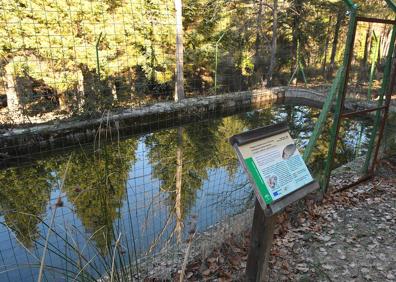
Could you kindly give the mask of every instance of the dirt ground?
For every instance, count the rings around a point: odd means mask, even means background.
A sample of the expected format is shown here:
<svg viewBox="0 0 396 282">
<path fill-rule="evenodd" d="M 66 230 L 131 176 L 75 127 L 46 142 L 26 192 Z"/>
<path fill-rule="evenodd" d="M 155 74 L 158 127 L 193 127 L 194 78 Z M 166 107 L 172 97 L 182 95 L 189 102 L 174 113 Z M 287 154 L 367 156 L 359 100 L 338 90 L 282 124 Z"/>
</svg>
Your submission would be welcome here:
<svg viewBox="0 0 396 282">
<path fill-rule="evenodd" d="M 345 182 L 341 177 L 334 179 L 332 190 L 320 203 L 312 199 L 305 201 L 299 212 L 289 211 L 279 215 L 273 247 L 271 251 L 269 281 L 396 281 L 396 158 L 383 161 L 376 177 L 366 182 L 342 192 L 335 192 Z M 249 229 L 242 235 L 229 237 L 220 247 L 216 249 L 205 259 L 197 258 L 187 265 L 185 281 L 244 281 L 244 273 L 249 245 Z M 180 271 L 174 277 L 175 282 L 179 279 Z"/>
</svg>

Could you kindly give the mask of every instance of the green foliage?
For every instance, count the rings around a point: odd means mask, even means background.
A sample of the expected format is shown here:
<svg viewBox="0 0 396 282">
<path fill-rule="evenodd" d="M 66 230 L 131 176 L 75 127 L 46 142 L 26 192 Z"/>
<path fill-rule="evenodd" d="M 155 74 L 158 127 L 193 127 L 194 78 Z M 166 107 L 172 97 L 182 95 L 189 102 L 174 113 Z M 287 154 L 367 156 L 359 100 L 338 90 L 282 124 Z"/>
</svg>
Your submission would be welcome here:
<svg viewBox="0 0 396 282">
<path fill-rule="evenodd" d="M 3 214 L 5 223 L 8 227 L 15 231 L 16 236 L 21 243 L 28 248 L 32 247 L 33 243 L 39 236 L 38 225 L 45 214 L 48 201 L 50 200 L 50 193 L 54 183 L 54 180 L 50 173 L 50 170 L 40 163 L 33 167 L 21 168 L 16 168 L 0 171 L 0 214 Z"/>
<path fill-rule="evenodd" d="M 42 81 L 51 88 L 57 98 L 62 100 L 63 109 L 71 111 L 101 111 L 136 96 L 140 102 L 146 94 L 171 96 L 173 91 L 175 64 L 175 15 L 173 0 L 108 0 L 104 1 L 76 0 L 59 1 L 37 0 L 18 0 L 14 1 L 2 1 L 0 7 L 0 56 L 6 60 L 0 67 L 15 77 L 21 76 Z M 271 49 L 272 21 L 271 3 L 221 0 L 187 0 L 183 1 L 184 53 L 185 84 L 188 93 L 210 93 L 214 86 L 215 45 L 218 39 L 223 36 L 218 49 L 219 64 L 217 72 L 218 78 L 218 92 L 235 91 L 258 86 L 268 70 Z M 288 0 L 278 7 L 279 22 L 277 34 L 278 46 L 276 59 L 275 80 L 277 84 L 285 84 L 294 68 L 297 55 L 297 41 L 301 46 L 301 58 L 306 70 L 315 70 L 329 63 L 328 57 L 334 51 L 336 63 L 340 63 L 345 37 L 345 26 L 349 17 L 342 17 L 341 30 L 336 37 L 335 26 L 339 15 L 345 15 L 346 7 L 342 1 L 308 0 Z M 384 1 L 376 0 L 364 1 L 357 1 L 360 14 L 387 17 L 393 15 Z M 357 34 L 357 57 L 361 60 L 364 56 L 365 28 L 359 27 Z M 98 47 L 99 66 L 101 75 L 100 79 L 94 75 L 98 74 L 95 46 L 101 32 L 103 36 Z M 331 46 L 335 40 L 339 43 Z"/>
</svg>

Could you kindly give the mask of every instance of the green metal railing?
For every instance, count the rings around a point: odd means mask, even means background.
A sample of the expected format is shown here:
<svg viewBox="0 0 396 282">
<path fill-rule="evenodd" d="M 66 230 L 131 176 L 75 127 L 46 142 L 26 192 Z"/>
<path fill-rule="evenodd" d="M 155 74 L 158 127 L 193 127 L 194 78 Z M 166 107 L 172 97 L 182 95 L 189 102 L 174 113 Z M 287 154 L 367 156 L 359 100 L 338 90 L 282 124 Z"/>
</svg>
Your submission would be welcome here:
<svg viewBox="0 0 396 282">
<path fill-rule="evenodd" d="M 396 24 L 393 27 L 391 39 L 384 72 L 384 76 L 377 107 L 382 107 L 384 102 L 384 95 L 388 92 L 390 85 L 390 77 L 392 69 L 392 60 L 395 47 L 396 33 Z M 369 144 L 368 151 L 366 159 L 363 170 L 364 174 L 368 172 L 371 160 L 375 142 L 377 137 L 377 133 L 380 126 L 381 120 L 381 111 L 377 110 L 375 118 L 374 126 L 372 132 Z"/>
<path fill-rule="evenodd" d="M 359 19 L 357 15 L 358 5 L 351 0 L 343 0 L 349 9 L 350 17 L 345 50 L 343 59 L 343 63 L 337 74 L 324 105 L 318 121 L 304 153 L 304 159 L 308 161 L 315 146 L 317 140 L 323 129 L 324 124 L 333 103 L 334 96 L 337 96 L 334 110 L 334 119 L 331 129 L 328 153 L 322 178 L 320 180 L 322 190 L 325 194 L 328 188 L 331 172 L 333 168 L 335 154 L 340 128 L 341 121 L 343 117 L 344 103 L 345 100 L 354 43 L 357 25 Z M 377 136 L 379 128 L 379 135 L 383 134 L 383 128 L 386 116 L 381 116 L 381 111 L 384 110 L 384 97 L 388 92 L 390 88 L 390 77 L 392 69 L 392 60 L 395 47 L 396 33 L 396 25 L 393 25 L 392 35 L 386 61 L 383 81 L 378 100 L 377 107 L 369 110 L 376 111 L 375 117 L 367 154 L 363 169 L 364 177 L 368 177 L 370 163 L 371 165 L 370 173 L 374 170 L 375 160 L 372 161 L 373 151 L 376 143 L 374 160 L 376 157 L 382 136 Z M 396 13 L 396 4 L 391 0 L 385 0 L 389 7 Z M 374 65 L 371 70 L 369 91 L 368 95 L 371 96 L 371 87 L 373 76 L 373 71 Z M 385 21 L 378 19 L 369 19 L 374 22 L 378 20 L 379 23 Z M 377 60 L 373 60 L 373 65 Z"/>
<path fill-rule="evenodd" d="M 345 1 L 350 9 L 350 19 L 347 37 L 346 46 L 343 62 L 343 69 L 341 73 L 340 83 L 341 85 L 337 96 L 336 105 L 334 111 L 334 119 L 330 135 L 331 136 L 327 159 L 325 165 L 325 169 L 323 178 L 321 181 L 321 185 L 323 192 L 327 192 L 327 190 L 330 179 L 331 172 L 334 160 L 334 155 L 336 151 L 337 138 L 339 131 L 340 124 L 341 114 L 343 107 L 343 102 L 345 95 L 351 61 L 353 45 L 355 38 L 357 22 L 357 5 L 349 0 L 345 0 Z"/>
<path fill-rule="evenodd" d="M 393 11 L 394 12 L 396 13 L 396 3 L 392 0 L 385 0 L 388 5 Z"/>
<path fill-rule="evenodd" d="M 340 85 L 341 75 L 343 71 L 343 66 L 337 72 L 336 77 L 328 94 L 325 101 L 317 122 L 316 121 L 315 127 L 308 144 L 304 151 L 303 157 L 305 161 L 308 161 L 315 147 L 316 142 L 322 132 L 323 128 L 324 128 L 327 117 L 333 103 L 334 99 L 336 95 L 339 91 Z"/>
</svg>

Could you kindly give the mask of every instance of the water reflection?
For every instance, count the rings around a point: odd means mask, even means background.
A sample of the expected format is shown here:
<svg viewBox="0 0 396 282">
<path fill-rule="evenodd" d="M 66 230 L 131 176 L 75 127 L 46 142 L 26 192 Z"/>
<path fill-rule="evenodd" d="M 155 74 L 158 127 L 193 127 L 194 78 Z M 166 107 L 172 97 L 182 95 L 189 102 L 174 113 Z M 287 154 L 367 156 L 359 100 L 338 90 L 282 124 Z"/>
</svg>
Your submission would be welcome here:
<svg viewBox="0 0 396 282">
<path fill-rule="evenodd" d="M 101 229 L 101 232 L 97 232 L 93 238 L 102 252 L 106 252 L 113 239 L 113 224 L 115 220 L 119 216 L 118 212 L 121 206 L 125 196 L 125 184 L 128 178 L 130 167 L 135 163 L 135 153 L 137 145 L 137 139 L 131 139 L 118 144 L 108 145 L 101 146 L 95 150 L 87 152 L 83 150 L 73 153 L 69 162 L 65 159 L 59 166 L 59 171 L 65 171 L 67 166 L 67 174 L 64 185 L 64 191 L 69 201 L 72 205 L 75 213 L 81 220 L 86 230 L 91 233 Z"/>
<path fill-rule="evenodd" d="M 58 191 L 63 197 L 70 214 L 56 216 L 56 228 L 60 230 L 67 223 L 78 229 L 76 241 L 86 242 L 90 235 L 95 248 L 103 255 L 109 254 L 118 233 L 122 230 L 128 250 L 134 250 L 125 261 L 131 263 L 133 258 L 160 251 L 165 245 L 185 240 L 187 224 L 193 213 L 197 216 L 199 232 L 219 221 L 240 211 L 252 202 L 252 190 L 246 185 L 247 180 L 228 141 L 228 137 L 246 130 L 286 120 L 289 125 L 291 134 L 301 150 L 306 145 L 320 112 L 309 107 L 288 105 L 273 107 L 165 130 L 111 143 L 98 142 L 87 148 L 79 148 L 60 154 L 52 155 L 25 168 L 14 167 L 0 172 L 0 211 L 2 223 L 12 229 L 19 242 L 29 249 L 35 246 L 34 242 L 43 236 L 42 219 L 47 222 L 52 210 L 48 208 L 55 198 L 54 190 L 59 189 L 63 172 L 68 170 L 62 191 Z M 364 153 L 369 131 L 369 121 L 359 121 L 347 120 L 341 127 L 342 142 L 339 142 L 335 158 L 338 165 Z M 14 247 L 5 227 L 0 227 L 0 254 L 5 258 L 4 265 L 19 264 L 18 257 L 25 252 L 23 248 Z M 328 146 L 329 123 L 327 123 L 323 135 L 318 141 L 309 165 L 315 175 L 319 175 L 324 165 Z M 62 265 L 62 259 L 52 259 L 53 265 Z M 23 279 L 24 271 L 15 274 L 15 279 Z M 15 259 L 7 258 L 6 253 L 16 253 Z M 53 239 L 62 246 L 62 240 Z"/>
<path fill-rule="evenodd" d="M 54 179 L 51 175 L 50 171 L 45 162 L 40 162 L 33 167 L 21 168 L 16 168 L 0 172 L 0 215 L 4 215 L 4 223 L 15 232 L 16 238 L 26 247 L 31 248 L 34 242 L 38 237 L 38 224 L 45 214 L 47 204 L 50 199 L 50 193 Z"/>
</svg>

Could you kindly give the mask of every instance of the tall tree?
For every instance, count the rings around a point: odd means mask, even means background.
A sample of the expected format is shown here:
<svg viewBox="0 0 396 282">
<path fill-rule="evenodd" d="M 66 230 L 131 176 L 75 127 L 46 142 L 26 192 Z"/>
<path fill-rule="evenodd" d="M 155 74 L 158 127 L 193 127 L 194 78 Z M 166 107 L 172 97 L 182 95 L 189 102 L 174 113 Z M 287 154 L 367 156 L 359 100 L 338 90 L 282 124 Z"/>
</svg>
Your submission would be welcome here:
<svg viewBox="0 0 396 282">
<path fill-rule="evenodd" d="M 367 80 L 368 72 L 368 65 L 367 65 L 369 50 L 370 50 L 372 35 L 372 23 L 369 23 L 368 25 L 364 39 L 363 56 L 361 59 L 360 64 L 359 81 L 362 81 Z"/>
<path fill-rule="evenodd" d="M 269 70 L 267 76 L 267 87 L 271 87 L 273 83 L 273 76 L 274 70 L 276 66 L 276 59 L 277 45 L 278 25 L 278 0 L 274 0 L 272 10 L 273 23 L 272 30 L 272 39 L 271 48 L 270 63 Z"/>
<path fill-rule="evenodd" d="M 325 41 L 324 46 L 323 53 L 322 70 L 322 74 L 324 78 L 326 75 L 326 68 L 327 64 L 328 50 L 330 39 L 331 29 L 332 21 L 332 17 L 330 17 L 329 20 L 328 27 L 328 31 L 325 37 Z"/>
<path fill-rule="evenodd" d="M 335 60 L 337 52 L 337 48 L 340 34 L 341 25 L 345 17 L 345 10 L 344 6 L 339 6 L 337 13 L 337 17 L 335 27 L 334 34 L 334 38 L 332 44 L 332 49 L 330 59 L 330 65 L 328 75 L 329 78 L 331 76 L 334 70 L 335 66 Z"/>
<path fill-rule="evenodd" d="M 302 39 L 302 31 L 301 22 L 303 17 L 303 13 L 304 1 L 302 0 L 293 0 L 291 5 L 292 19 L 291 27 L 292 29 L 292 38 L 291 59 L 292 57 L 291 72 L 295 71 L 294 70 L 295 65 L 294 62 L 295 62 L 297 58 L 298 46 L 300 43 L 300 47 L 303 44 Z"/>
<path fill-rule="evenodd" d="M 255 71 L 261 75 L 263 66 L 262 65 L 261 55 L 260 48 L 262 44 L 263 30 L 262 26 L 263 18 L 263 0 L 259 0 L 258 7 L 257 17 L 256 22 L 257 28 L 256 32 L 255 53 Z"/>
<path fill-rule="evenodd" d="M 12 67 L 5 67 L 4 75 L 5 81 L 4 86 L 5 84 L 5 92 L 7 97 L 7 101 L 8 109 L 14 117 L 19 116 L 21 108 L 21 103 L 16 91 L 15 81 L 13 75 L 12 70 L 9 69 Z"/>
<path fill-rule="evenodd" d="M 174 0 L 176 15 L 176 73 L 175 96 L 175 101 L 179 101 L 185 97 L 184 88 L 183 64 L 184 49 L 183 42 L 183 35 L 182 12 L 182 0 Z"/>
</svg>

